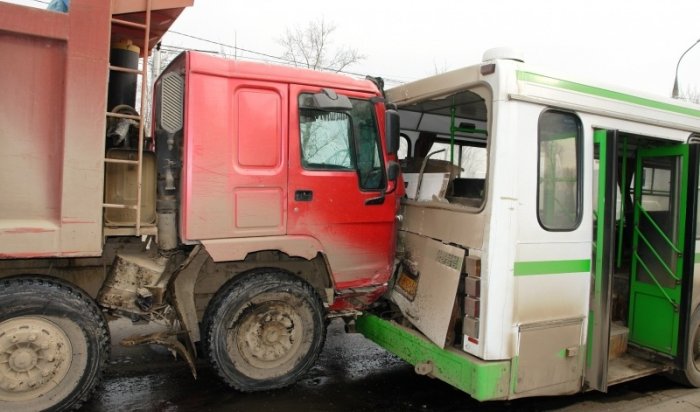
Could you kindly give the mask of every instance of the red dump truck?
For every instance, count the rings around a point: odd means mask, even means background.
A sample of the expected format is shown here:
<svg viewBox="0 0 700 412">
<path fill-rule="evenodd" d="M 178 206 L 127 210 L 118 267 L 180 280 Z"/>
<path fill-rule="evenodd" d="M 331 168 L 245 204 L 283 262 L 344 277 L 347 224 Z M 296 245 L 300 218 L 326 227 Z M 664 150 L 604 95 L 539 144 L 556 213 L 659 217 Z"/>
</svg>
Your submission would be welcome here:
<svg viewBox="0 0 700 412">
<path fill-rule="evenodd" d="M 67 14 L 0 2 L 0 189 L 0 411 L 66 410 L 79 407 L 95 388 L 109 354 L 110 338 L 107 320 L 117 317 L 167 324 L 168 331 L 124 339 L 123 344 L 162 344 L 181 355 L 195 371 L 194 358 L 206 356 L 227 384 L 244 391 L 278 388 L 292 383 L 313 364 L 323 344 L 327 317 L 353 315 L 384 294 L 392 270 L 398 200 L 403 191 L 396 159 L 399 115 L 385 107 L 379 82 L 305 70 L 221 59 L 192 51 L 179 56 L 154 83 L 151 128 L 145 127 L 147 82 L 141 82 L 140 104 L 136 104 L 138 79 L 148 78 L 148 57 L 158 41 L 191 0 L 72 0 Z"/>
</svg>

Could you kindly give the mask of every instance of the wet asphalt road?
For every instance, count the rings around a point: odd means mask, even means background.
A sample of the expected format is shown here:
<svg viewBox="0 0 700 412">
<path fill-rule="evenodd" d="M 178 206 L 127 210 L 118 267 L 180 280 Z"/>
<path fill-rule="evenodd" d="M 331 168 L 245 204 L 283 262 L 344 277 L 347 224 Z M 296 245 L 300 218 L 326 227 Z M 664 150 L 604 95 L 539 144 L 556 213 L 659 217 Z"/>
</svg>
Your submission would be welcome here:
<svg viewBox="0 0 700 412">
<path fill-rule="evenodd" d="M 662 377 L 652 377 L 613 387 L 608 394 L 594 392 L 573 396 L 525 399 L 508 402 L 478 403 L 463 393 L 442 382 L 415 374 L 412 367 L 357 334 L 345 334 L 341 321 L 335 320 L 329 327 L 326 345 L 315 367 L 298 383 L 288 388 L 274 391 L 248 394 L 237 392 L 223 384 L 205 362 L 200 364 L 198 380 L 194 380 L 184 362 L 174 361 L 167 352 L 156 347 L 124 348 L 116 347 L 102 384 L 91 400 L 83 406 L 82 411 L 110 412 L 117 411 L 198 411 L 282 411 L 286 412 L 305 411 L 534 411 L 545 410 L 582 411 L 598 410 L 613 411 L 634 411 L 687 395 L 695 389 L 684 388 Z"/>
</svg>

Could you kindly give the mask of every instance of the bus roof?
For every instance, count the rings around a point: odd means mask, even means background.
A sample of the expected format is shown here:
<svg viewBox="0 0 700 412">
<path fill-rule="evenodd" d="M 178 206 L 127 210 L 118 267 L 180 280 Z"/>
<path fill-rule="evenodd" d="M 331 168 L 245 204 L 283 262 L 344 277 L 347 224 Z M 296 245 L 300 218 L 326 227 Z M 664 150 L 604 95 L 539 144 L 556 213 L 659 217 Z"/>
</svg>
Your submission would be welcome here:
<svg viewBox="0 0 700 412">
<path fill-rule="evenodd" d="M 478 65 L 470 66 L 408 83 L 391 89 L 386 92 L 388 101 L 401 106 L 409 105 L 423 100 L 441 98 L 471 87 L 488 84 L 494 95 L 502 99 L 526 101 L 576 111 L 583 112 L 659 126 L 696 132 L 700 132 L 700 105 L 666 97 L 653 95 L 593 81 L 578 81 L 537 69 L 520 62 L 505 59 L 488 61 Z M 495 72 L 491 74 L 481 75 L 481 67 L 490 64 L 495 64 Z"/>
</svg>

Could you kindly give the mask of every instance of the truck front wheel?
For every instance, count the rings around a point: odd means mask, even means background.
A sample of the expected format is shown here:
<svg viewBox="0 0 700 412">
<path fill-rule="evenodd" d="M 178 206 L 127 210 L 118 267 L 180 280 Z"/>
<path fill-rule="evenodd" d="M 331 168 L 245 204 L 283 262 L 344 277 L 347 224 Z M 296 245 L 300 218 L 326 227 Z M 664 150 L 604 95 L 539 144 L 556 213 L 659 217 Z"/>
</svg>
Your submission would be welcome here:
<svg viewBox="0 0 700 412">
<path fill-rule="evenodd" d="M 109 355 L 109 332 L 104 318 L 97 305 L 87 294 L 61 281 L 38 277 L 0 279 L 0 410 L 15 411 L 60 411 L 76 409 L 90 396 L 100 379 L 103 367 Z"/>
<path fill-rule="evenodd" d="M 231 386 L 242 391 L 256 391 L 280 388 L 294 383 L 313 366 L 322 348 L 325 337 L 325 323 L 322 303 L 318 295 L 310 285 L 288 273 L 272 269 L 264 269 L 247 273 L 233 279 L 223 287 L 211 301 L 204 319 L 204 343 L 213 366 L 220 376 Z"/>
</svg>

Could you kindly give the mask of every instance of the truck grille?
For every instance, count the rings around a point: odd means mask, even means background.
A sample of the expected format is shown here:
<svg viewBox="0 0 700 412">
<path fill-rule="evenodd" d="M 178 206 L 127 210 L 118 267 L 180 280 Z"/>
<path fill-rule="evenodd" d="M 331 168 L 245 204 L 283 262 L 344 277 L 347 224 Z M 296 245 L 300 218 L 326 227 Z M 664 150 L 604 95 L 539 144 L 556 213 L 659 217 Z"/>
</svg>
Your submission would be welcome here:
<svg viewBox="0 0 700 412">
<path fill-rule="evenodd" d="M 184 83 L 182 76 L 175 72 L 171 72 L 162 76 L 161 81 L 159 111 L 159 123 L 161 128 L 167 132 L 174 134 L 181 130 L 183 126 L 183 109 Z"/>
</svg>

